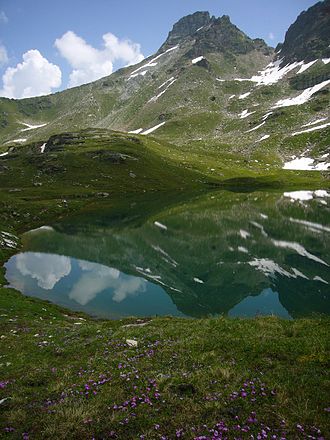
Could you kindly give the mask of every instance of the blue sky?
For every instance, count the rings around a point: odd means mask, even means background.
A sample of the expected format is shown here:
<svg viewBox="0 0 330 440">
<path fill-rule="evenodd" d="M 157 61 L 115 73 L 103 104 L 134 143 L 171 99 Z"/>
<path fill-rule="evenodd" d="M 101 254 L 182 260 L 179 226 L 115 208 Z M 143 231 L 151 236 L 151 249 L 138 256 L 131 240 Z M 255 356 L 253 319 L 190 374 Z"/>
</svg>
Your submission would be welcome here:
<svg viewBox="0 0 330 440">
<path fill-rule="evenodd" d="M 285 32 L 300 12 L 315 4 L 316 0 L 126 0 L 0 0 L 0 79 L 0 95 L 12 97 L 33 96 L 52 92 L 93 80 L 110 73 L 119 67 L 140 61 L 143 56 L 147 56 L 157 51 L 175 22 L 183 16 L 198 10 L 207 10 L 214 16 L 229 15 L 233 23 L 253 38 L 260 37 L 265 39 L 267 43 L 274 46 L 284 39 Z"/>
</svg>

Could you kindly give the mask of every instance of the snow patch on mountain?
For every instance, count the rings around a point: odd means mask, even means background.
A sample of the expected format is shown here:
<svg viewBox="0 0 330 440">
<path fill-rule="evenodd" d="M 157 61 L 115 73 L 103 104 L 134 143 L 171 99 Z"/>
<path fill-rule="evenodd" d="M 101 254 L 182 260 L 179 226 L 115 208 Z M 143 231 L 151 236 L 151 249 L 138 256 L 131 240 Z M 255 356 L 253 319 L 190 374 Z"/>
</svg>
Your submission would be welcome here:
<svg viewBox="0 0 330 440">
<path fill-rule="evenodd" d="M 251 93 L 252 92 L 248 92 L 246 93 L 245 93 L 239 96 L 239 98 L 240 100 L 244 99 L 250 95 Z"/>
<path fill-rule="evenodd" d="M 131 73 L 129 79 L 138 76 L 135 74 L 140 74 L 145 75 L 145 72 L 146 74 L 148 70 L 147 70 L 143 73 L 137 73 L 144 69 L 148 67 L 155 67 L 158 63 L 154 62 L 160 59 L 161 57 L 170 52 L 177 49 L 179 47 L 178 45 L 169 49 L 155 57 L 147 63 L 142 66 L 141 66 L 132 72 Z"/>
<path fill-rule="evenodd" d="M 146 71 L 139 72 L 131 75 L 130 78 L 134 78 L 140 75 L 142 76 L 146 76 L 145 75 L 148 71 L 149 70 L 144 70 Z M 157 64 L 158 63 L 154 64 L 157 65 Z"/>
<path fill-rule="evenodd" d="M 249 112 L 248 109 L 243 111 L 242 112 L 242 113 L 238 116 L 242 119 L 246 118 L 251 115 L 255 113 L 255 111 Z"/>
<path fill-rule="evenodd" d="M 266 121 L 267 120 L 269 116 L 273 114 L 273 112 L 269 112 L 265 114 L 262 118 L 263 121 Z"/>
<path fill-rule="evenodd" d="M 280 59 L 267 65 L 265 69 L 257 72 L 259 73 L 249 78 L 235 78 L 235 80 L 241 82 L 246 81 L 255 82 L 257 86 L 266 85 L 271 85 L 276 83 L 289 73 L 295 69 L 299 67 L 301 68 L 295 74 L 300 74 L 308 69 L 318 61 L 317 59 L 305 64 L 305 61 L 295 62 L 287 65 L 281 68 L 280 66 L 283 60 L 284 59 Z M 330 61 L 330 59 L 322 59 L 323 63 L 326 64 Z"/>
<path fill-rule="evenodd" d="M 257 126 L 245 132 L 245 133 L 249 133 L 254 131 L 258 129 L 266 123 L 266 121 L 263 122 Z"/>
<path fill-rule="evenodd" d="M 146 135 L 150 134 L 155 131 L 159 128 L 165 124 L 165 122 L 163 122 L 151 128 L 146 130 L 141 133 L 142 135 Z"/>
<path fill-rule="evenodd" d="M 143 128 L 138 128 L 140 129 L 133 130 L 128 132 L 128 133 L 133 134 L 140 134 L 143 130 Z"/>
<path fill-rule="evenodd" d="M 273 108 L 285 107 L 290 106 L 297 105 L 301 105 L 305 103 L 318 91 L 330 84 L 330 80 L 326 80 L 314 86 L 304 90 L 301 94 L 293 98 L 289 98 L 278 101 Z"/>
<path fill-rule="evenodd" d="M 14 143 L 23 143 L 27 141 L 27 139 L 25 138 L 17 138 L 19 139 L 14 139 L 6 142 L 5 144 Z"/>
<path fill-rule="evenodd" d="M 300 68 L 298 72 L 296 73 L 298 74 L 303 73 L 305 71 L 314 64 L 318 61 L 317 59 L 315 60 L 310 62 L 306 64 L 303 63 Z"/>
<path fill-rule="evenodd" d="M 149 99 L 148 103 L 152 102 L 156 102 L 160 96 L 161 97 L 172 85 L 173 84 L 177 81 L 177 79 L 173 79 L 167 86 L 166 88 L 157 95 L 152 97 L 152 98 Z"/>
<path fill-rule="evenodd" d="M 174 77 L 172 77 L 170 78 L 158 87 L 158 89 L 160 89 L 170 82 L 174 80 Z"/>
<path fill-rule="evenodd" d="M 248 81 L 255 82 L 258 86 L 275 84 L 276 83 L 291 71 L 295 69 L 299 66 L 302 66 L 303 62 L 297 62 L 289 64 L 282 68 L 279 67 L 283 59 L 270 63 L 264 70 L 260 71 L 255 75 L 248 79 L 235 78 L 236 81 Z"/>
<path fill-rule="evenodd" d="M 203 60 L 204 58 L 204 56 L 199 56 L 201 57 L 198 57 L 194 59 L 191 61 L 193 65 L 194 64 L 195 64 Z"/>
<path fill-rule="evenodd" d="M 329 118 L 327 117 L 323 118 L 321 118 L 315 121 L 310 122 L 305 124 L 300 127 L 302 128 L 312 126 L 325 121 Z"/>
<path fill-rule="evenodd" d="M 311 158 L 305 157 L 298 157 L 300 158 L 295 158 L 292 160 L 288 162 L 284 163 L 283 169 L 292 170 L 296 170 L 317 171 L 321 171 L 328 170 L 330 166 L 330 163 L 323 162 L 317 163 L 314 165 L 315 160 Z"/>
<path fill-rule="evenodd" d="M 262 142 L 262 141 L 267 139 L 271 136 L 269 135 L 264 135 L 264 136 L 260 138 L 257 142 Z"/>
<path fill-rule="evenodd" d="M 27 131 L 43 127 L 47 125 L 47 123 L 36 125 L 32 125 L 27 123 L 21 122 L 21 124 L 26 126 L 28 128 L 21 129 L 21 132 Z"/>
<path fill-rule="evenodd" d="M 292 133 L 292 136 L 296 136 L 304 133 L 316 131 L 327 127 L 330 126 L 330 123 L 327 123 L 316 127 L 314 127 L 304 130 Z"/>
</svg>

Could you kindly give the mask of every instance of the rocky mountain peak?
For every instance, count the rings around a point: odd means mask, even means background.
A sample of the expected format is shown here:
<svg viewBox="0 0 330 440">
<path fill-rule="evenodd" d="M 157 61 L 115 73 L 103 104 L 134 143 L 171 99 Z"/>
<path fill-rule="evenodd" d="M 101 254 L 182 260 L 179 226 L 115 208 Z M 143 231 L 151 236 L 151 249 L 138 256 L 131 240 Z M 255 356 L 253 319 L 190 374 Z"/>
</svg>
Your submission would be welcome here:
<svg viewBox="0 0 330 440">
<path fill-rule="evenodd" d="M 253 40 L 249 37 L 232 23 L 228 14 L 217 18 L 212 16 L 207 12 L 197 12 L 181 19 L 175 24 L 166 41 L 160 49 L 162 51 L 188 40 L 193 44 L 187 56 L 198 56 L 210 52 L 217 52 L 237 54 L 245 54 L 254 50 L 259 50 L 268 55 L 271 51 L 264 41 L 260 39 Z"/>
<path fill-rule="evenodd" d="M 278 46 L 276 51 L 280 51 L 277 57 L 283 59 L 283 64 L 291 63 L 297 61 L 312 61 L 319 58 L 330 58 L 330 49 L 329 45 L 330 39 L 330 0 L 324 0 L 316 4 L 307 10 L 302 12 L 294 23 L 289 28 L 286 34 L 284 43 Z"/>
<path fill-rule="evenodd" d="M 168 37 L 162 48 L 169 47 L 177 44 L 184 38 L 193 35 L 197 30 L 210 23 L 211 19 L 209 12 L 203 11 L 198 11 L 193 14 L 188 15 L 182 18 L 176 23 L 174 24 L 173 28 L 169 33 Z"/>
</svg>

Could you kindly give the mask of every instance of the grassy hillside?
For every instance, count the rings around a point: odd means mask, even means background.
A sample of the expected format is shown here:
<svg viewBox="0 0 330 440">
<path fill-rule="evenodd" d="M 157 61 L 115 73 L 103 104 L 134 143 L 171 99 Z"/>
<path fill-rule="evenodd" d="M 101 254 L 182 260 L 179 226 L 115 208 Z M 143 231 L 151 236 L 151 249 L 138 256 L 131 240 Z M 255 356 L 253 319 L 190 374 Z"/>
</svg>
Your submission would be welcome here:
<svg viewBox="0 0 330 440">
<path fill-rule="evenodd" d="M 319 91 L 305 104 L 273 109 L 274 105 L 281 99 L 297 96 L 306 88 L 328 78 L 330 66 L 320 62 L 298 75 L 299 66 L 285 78 L 276 84 L 258 86 L 248 81 L 234 81 L 235 77 L 248 78 L 264 67 L 269 60 L 259 58 L 247 68 L 249 62 L 244 54 L 234 58 L 238 68 L 233 71 L 233 64 L 224 55 L 214 54 L 207 56 L 210 68 L 191 64 L 191 60 L 183 60 L 174 52 L 164 56 L 163 64 L 143 76 L 129 77 L 132 67 L 109 77 L 90 84 L 45 97 L 27 99 L 18 101 L 0 98 L 0 128 L 1 152 L 5 152 L 12 145 L 18 146 L 22 144 L 11 140 L 26 139 L 25 143 L 45 141 L 52 135 L 67 131 L 72 132 L 92 127 L 125 131 L 150 128 L 164 122 L 153 135 L 164 142 L 169 142 L 177 146 L 179 160 L 204 162 L 201 156 L 209 157 L 213 163 L 221 162 L 224 157 L 241 162 L 238 167 L 249 171 L 257 159 L 261 164 L 256 168 L 281 167 L 293 154 L 298 155 L 309 149 L 309 157 L 318 158 L 328 152 L 329 128 L 292 137 L 295 132 L 307 130 L 303 126 L 328 117 L 329 87 Z M 155 102 L 149 100 L 163 92 L 167 86 L 159 87 L 171 78 L 177 79 Z M 25 131 L 24 124 L 47 124 L 42 127 Z M 234 169 L 235 165 L 231 163 L 228 167 Z M 248 116 L 242 116 L 245 112 L 249 112 Z"/>
</svg>

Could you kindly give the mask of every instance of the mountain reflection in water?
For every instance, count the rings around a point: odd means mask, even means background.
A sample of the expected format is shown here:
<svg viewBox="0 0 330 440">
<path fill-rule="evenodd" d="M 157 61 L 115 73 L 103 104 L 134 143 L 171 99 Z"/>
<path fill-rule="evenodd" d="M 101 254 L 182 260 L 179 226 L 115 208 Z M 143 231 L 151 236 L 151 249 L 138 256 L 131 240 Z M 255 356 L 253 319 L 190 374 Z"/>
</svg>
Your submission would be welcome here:
<svg viewBox="0 0 330 440">
<path fill-rule="evenodd" d="M 143 316 L 165 315 L 197 317 L 222 314 L 232 316 L 276 315 L 286 318 L 292 318 L 330 312 L 329 299 L 329 246 L 330 228 L 327 224 L 330 199 L 327 191 L 301 191 L 281 193 L 268 192 L 240 193 L 219 190 L 175 205 L 156 210 L 153 202 L 136 200 L 127 210 L 119 214 L 104 203 L 87 214 L 74 216 L 62 222 L 23 234 L 23 252 L 12 257 L 6 264 L 6 276 L 9 284 L 25 294 L 40 297 L 73 309 L 104 317 Z"/>
</svg>

